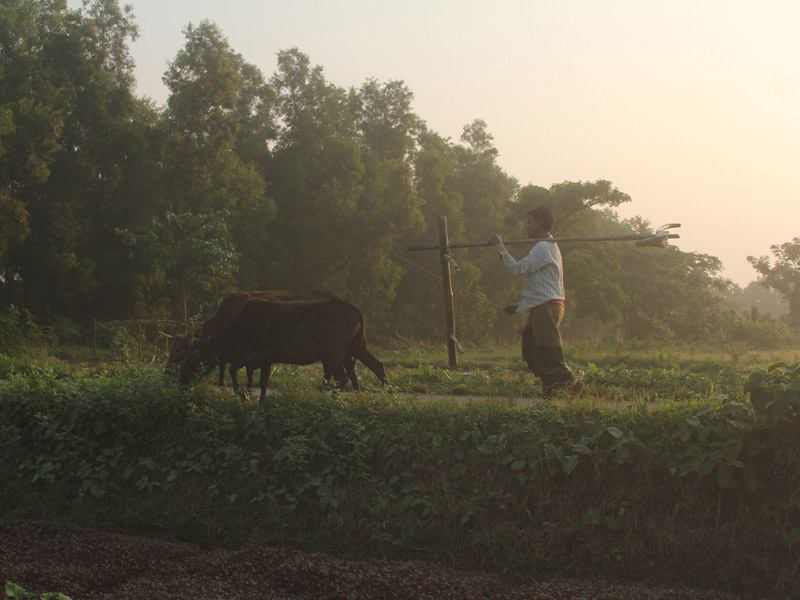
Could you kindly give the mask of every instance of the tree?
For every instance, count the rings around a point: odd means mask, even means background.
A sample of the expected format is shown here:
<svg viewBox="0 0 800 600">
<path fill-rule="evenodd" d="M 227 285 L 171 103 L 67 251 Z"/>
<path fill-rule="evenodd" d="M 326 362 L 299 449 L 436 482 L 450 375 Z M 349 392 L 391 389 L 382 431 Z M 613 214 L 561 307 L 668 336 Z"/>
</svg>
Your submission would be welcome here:
<svg viewBox="0 0 800 600">
<path fill-rule="evenodd" d="M 784 298 L 773 290 L 766 287 L 757 281 L 752 281 L 743 289 L 738 286 L 734 286 L 726 297 L 726 303 L 740 313 L 748 313 L 754 316 L 755 321 L 755 316 L 768 315 L 774 318 L 779 318 L 788 314 L 788 306 Z"/>
<path fill-rule="evenodd" d="M 152 220 L 148 229 L 142 233 L 119 230 L 115 232 L 129 249 L 129 260 L 138 267 L 138 280 L 137 291 L 146 305 L 153 309 L 159 306 L 162 314 L 182 314 L 184 321 L 188 321 L 232 288 L 235 277 L 237 256 L 231 241 L 224 213 L 197 215 L 189 213 L 177 214 L 169 212 Z"/>
<path fill-rule="evenodd" d="M 607 276 L 613 279 L 623 292 L 620 310 L 627 336 L 640 339 L 644 338 L 669 339 L 676 336 L 684 340 L 697 341 L 719 336 L 723 318 L 722 295 L 727 291 L 730 282 L 718 276 L 723 266 L 717 257 L 691 252 L 683 252 L 674 247 L 663 249 L 626 245 L 621 248 L 617 267 L 608 271 Z M 627 222 L 635 233 L 652 233 L 646 223 L 639 218 Z"/>
<path fill-rule="evenodd" d="M 412 145 L 408 131 L 397 123 L 415 123 L 415 116 L 402 112 L 406 110 L 404 90 L 394 84 L 386 88 L 387 99 L 376 82 L 366 85 L 367 97 L 362 99 L 354 89 L 348 93 L 326 81 L 321 68 L 312 66 L 308 57 L 293 48 L 278 54 L 278 72 L 270 79 L 278 95 L 280 133 L 266 173 L 278 210 L 276 219 L 269 229 L 273 248 L 267 266 L 272 285 L 289 288 L 319 288 L 339 292 L 360 305 L 378 324 L 385 324 L 401 271 L 390 257 L 397 243 L 419 224 L 420 216 L 411 183 L 412 173 L 409 165 L 400 154 Z M 377 104 L 393 106 L 390 111 L 376 109 Z M 369 131 L 369 140 L 359 128 L 359 123 Z"/>
<path fill-rule="evenodd" d="M 408 233 L 403 246 L 423 245 L 439 242 L 438 223 L 441 216 L 447 217 L 449 234 L 452 239 L 463 239 L 464 226 L 463 199 L 456 186 L 456 161 L 455 150 L 450 142 L 433 131 L 423 129 L 417 139 L 417 147 L 412 157 L 414 190 L 421 214 L 421 220 L 418 227 Z M 444 323 L 444 310 L 442 300 L 442 284 L 436 277 L 440 274 L 439 255 L 436 251 L 409 253 L 403 247 L 398 249 L 396 261 L 402 268 L 402 276 L 396 287 L 396 295 L 386 323 L 395 336 L 410 339 L 443 339 L 443 326 L 430 327 L 432 322 L 438 324 Z"/>
<path fill-rule="evenodd" d="M 135 64 L 131 56 L 128 41 L 136 41 L 140 32 L 134 20 L 134 16 L 130 5 L 119 6 L 118 0 L 83 0 L 83 5 L 87 18 L 93 26 L 97 42 L 95 49 L 106 71 L 112 73 L 120 86 L 127 89 L 134 83 L 133 69 Z"/>
<path fill-rule="evenodd" d="M 0 275 L 5 279 L 13 279 L 15 268 L 6 261 L 6 254 L 12 245 L 20 244 L 29 234 L 29 213 L 23 194 L 28 187 L 45 181 L 50 173 L 49 168 L 60 145 L 59 137 L 64 125 L 64 114 L 68 104 L 68 97 L 61 88 L 50 60 L 53 34 L 63 35 L 66 28 L 65 17 L 66 1 L 39 2 L 32 0 L 10 0 L 0 4 Z"/>
<path fill-rule="evenodd" d="M 309 106 L 294 115 L 282 112 L 281 117 L 289 126 L 284 129 L 268 166 L 267 179 L 270 184 L 270 193 L 277 205 L 277 216 L 268 231 L 272 247 L 266 270 L 271 286 L 292 288 L 319 287 L 341 291 L 355 244 L 362 242 L 353 221 L 362 189 L 364 174 L 361 148 L 352 136 L 337 137 L 331 124 L 323 121 L 324 115 L 313 116 L 317 108 Z M 292 109 L 307 102 L 300 99 L 295 103 L 284 98 L 282 104 L 284 110 L 294 103 Z M 291 92 L 302 96 L 309 93 L 301 87 Z M 290 89 L 281 88 L 281 95 Z"/>
<path fill-rule="evenodd" d="M 519 187 L 517 180 L 507 174 L 496 162 L 499 153 L 495 147 L 493 137 L 484 121 L 477 119 L 464 126 L 459 145 L 455 146 L 455 187 L 462 199 L 465 241 L 486 241 L 492 232 L 503 231 L 510 210 Z M 502 305 L 508 302 L 515 293 L 514 289 L 517 283 L 499 266 L 495 253 L 489 251 L 465 253 L 459 261 L 460 268 L 455 278 L 461 286 L 476 295 L 462 294 L 456 307 L 457 325 L 464 337 L 468 336 L 477 339 L 488 337 L 495 333 L 499 318 L 502 324 L 509 323 L 508 317 L 502 316 L 490 303 L 481 301 L 478 297 L 489 297 L 491 302 Z M 518 232 L 524 221 L 515 225 Z"/>
<path fill-rule="evenodd" d="M 421 129 L 423 123 L 411 110 L 412 93 L 402 81 L 390 81 L 382 85 L 377 80 L 370 78 L 357 91 L 351 90 L 350 99 L 356 121 L 356 125 L 365 145 L 383 159 L 404 160 L 412 150 L 417 135 Z"/>
<path fill-rule="evenodd" d="M 634 250 L 616 242 L 594 243 L 564 243 L 561 247 L 565 269 L 564 277 L 569 309 L 566 313 L 565 329 L 580 321 L 599 322 L 605 324 L 603 335 L 608 335 L 620 322 L 625 301 L 625 293 L 617 274 L 623 253 Z M 615 215 L 603 210 L 589 209 L 575 213 L 563 227 L 557 222 L 558 235 L 579 236 L 622 235 L 632 233 L 630 224 L 620 223 Z"/>
<path fill-rule="evenodd" d="M 133 96 L 132 64 L 125 44 L 138 34 L 129 11 L 120 9 L 116 0 L 98 0 L 84 4 L 85 11 L 67 11 L 65 2 L 32 2 L 13 0 L 13 19 L 3 6 L 4 75 L 2 90 L 4 104 L 13 116 L 14 133 L 3 141 L 10 159 L 3 166 L 5 189 L 22 208 L 16 214 L 27 215 L 31 235 L 16 237 L 7 255 L 6 269 L 19 292 L 20 303 L 38 315 L 57 313 L 79 319 L 95 315 L 97 311 L 125 306 L 117 286 L 104 289 L 104 275 L 112 271 L 108 261 L 114 254 L 112 227 L 128 226 L 153 190 L 143 194 L 138 182 L 152 180 L 145 174 L 149 153 L 148 132 L 140 126 L 153 116 L 151 107 Z"/>
<path fill-rule="evenodd" d="M 244 119 L 254 119 L 258 124 L 256 128 L 266 135 L 273 130 L 259 119 L 271 104 L 271 94 L 257 69 L 246 64 L 241 56 L 233 51 L 217 25 L 204 20 L 199 26 L 188 25 L 184 31 L 186 43 L 171 63 L 163 79 L 170 91 L 165 116 L 170 137 L 165 158 L 165 165 L 172 189 L 168 209 L 174 212 L 205 213 L 229 209 L 233 214 L 240 203 L 266 201 L 264 183 L 251 163 L 252 157 L 241 157 L 234 152 Z"/>
<path fill-rule="evenodd" d="M 748 255 L 747 260 L 762 277 L 758 280 L 760 284 L 779 293 L 787 302 L 789 309 L 788 321 L 793 327 L 800 327 L 800 238 L 796 237 L 790 242 L 771 246 L 771 251 L 775 259 L 774 265 L 768 256 L 757 258 Z"/>
<path fill-rule="evenodd" d="M 164 156 L 165 174 L 170 188 L 168 203 L 162 208 L 171 212 L 207 215 L 225 211 L 239 252 L 241 281 L 247 287 L 258 287 L 263 278 L 263 265 L 267 258 L 267 228 L 275 214 L 275 203 L 267 196 L 267 186 L 261 171 L 269 160 L 269 144 L 276 134 L 273 114 L 275 95 L 257 68 L 245 62 L 241 55 L 233 51 L 217 25 L 205 20 L 198 26 L 188 25 L 184 31 L 186 42 L 168 68 L 163 80 L 171 91 L 165 114 L 168 139 Z"/>
<path fill-rule="evenodd" d="M 469 150 L 469 155 L 472 160 L 476 161 L 487 160 L 493 163 L 499 154 L 494 144 L 494 138 L 488 130 L 487 123 L 481 119 L 476 119 L 463 127 L 462 135 L 460 139 Z"/>
<path fill-rule="evenodd" d="M 562 235 L 571 220 L 583 211 L 592 208 L 614 208 L 631 200 L 629 195 L 612 186 L 611 182 L 604 180 L 598 180 L 593 182 L 574 182 L 566 181 L 562 183 L 552 185 L 549 189 L 549 201 L 556 217 L 558 234 Z"/>
</svg>

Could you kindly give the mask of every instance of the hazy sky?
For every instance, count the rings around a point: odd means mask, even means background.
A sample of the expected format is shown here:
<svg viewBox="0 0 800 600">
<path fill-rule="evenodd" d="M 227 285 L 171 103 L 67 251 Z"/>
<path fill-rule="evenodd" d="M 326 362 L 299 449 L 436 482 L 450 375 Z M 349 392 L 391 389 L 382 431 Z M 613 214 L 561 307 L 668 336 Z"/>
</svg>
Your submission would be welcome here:
<svg viewBox="0 0 800 600">
<path fill-rule="evenodd" d="M 624 218 L 640 214 L 654 226 L 680 221 L 678 248 L 719 256 L 725 265 L 724 275 L 744 286 L 757 275 L 745 257 L 770 254 L 770 248 L 800 235 L 800 0 L 405 0 L 121 0 L 132 5 L 141 35 L 131 48 L 137 65 L 138 93 L 163 104 L 168 96 L 160 77 L 184 43 L 183 27 L 208 19 L 219 25 L 233 49 L 269 77 L 276 69 L 276 52 L 295 46 L 323 68 L 327 81 L 342 87 L 358 86 L 371 76 L 381 82 L 402 79 L 414 94 L 413 110 L 437 133 L 458 141 L 465 124 L 483 118 L 494 137 L 500 165 L 523 185 L 607 179 L 633 199 L 617 211 Z"/>
</svg>

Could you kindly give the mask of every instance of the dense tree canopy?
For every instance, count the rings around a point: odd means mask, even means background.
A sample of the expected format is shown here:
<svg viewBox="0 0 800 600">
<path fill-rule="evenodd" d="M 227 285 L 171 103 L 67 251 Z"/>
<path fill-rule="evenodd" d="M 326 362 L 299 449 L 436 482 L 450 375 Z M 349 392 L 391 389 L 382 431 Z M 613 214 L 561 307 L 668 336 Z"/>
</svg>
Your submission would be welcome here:
<svg viewBox="0 0 800 600">
<path fill-rule="evenodd" d="M 139 35 L 132 14 L 115 0 L 91 0 L 80 10 L 69 10 L 64 0 L 4 0 L 0 6 L 0 310 L 15 305 L 44 320 L 57 316 L 84 323 L 94 318 L 198 317 L 228 289 L 321 289 L 333 291 L 361 305 L 376 334 L 399 339 L 442 339 L 443 311 L 437 252 L 407 253 L 406 246 L 437 242 L 439 216 L 446 216 L 452 241 L 484 241 L 495 230 L 509 237 L 522 237 L 526 210 L 541 203 L 553 207 L 559 235 L 600 235 L 650 231 L 645 220 L 620 221 L 613 209 L 632 199 L 608 181 L 566 181 L 546 186 L 520 183 L 501 168 L 489 126 L 479 118 L 466 125 L 458 142 L 440 136 L 412 111 L 413 92 L 401 81 L 369 80 L 349 90 L 336 85 L 296 47 L 278 52 L 276 71 L 267 77 L 235 51 L 217 25 L 206 21 L 184 28 L 185 41 L 163 75 L 170 94 L 163 108 L 134 94 L 133 63 L 127 45 Z M 567 326 L 584 334 L 701 339 L 728 317 L 720 298 L 728 284 L 719 278 L 720 262 L 712 256 L 619 244 L 563 245 L 569 306 Z M 458 333 L 464 339 L 507 339 L 517 326 L 493 306 L 515 300 L 522 282 L 509 277 L 490 250 L 453 251 Z M 767 283 L 784 294 L 792 307 L 798 286 L 792 283 L 794 246 L 780 247 L 774 268 L 764 258 L 753 262 Z"/>
</svg>

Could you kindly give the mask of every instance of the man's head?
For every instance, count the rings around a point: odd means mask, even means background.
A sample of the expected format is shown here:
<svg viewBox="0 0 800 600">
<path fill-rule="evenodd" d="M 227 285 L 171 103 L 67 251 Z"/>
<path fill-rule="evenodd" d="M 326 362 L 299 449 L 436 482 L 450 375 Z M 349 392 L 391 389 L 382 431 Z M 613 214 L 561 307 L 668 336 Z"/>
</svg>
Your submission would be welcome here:
<svg viewBox="0 0 800 600">
<path fill-rule="evenodd" d="M 550 234 L 554 226 L 555 222 L 551 209 L 547 206 L 539 206 L 528 211 L 527 218 L 526 233 L 532 238 L 543 237 Z"/>
</svg>

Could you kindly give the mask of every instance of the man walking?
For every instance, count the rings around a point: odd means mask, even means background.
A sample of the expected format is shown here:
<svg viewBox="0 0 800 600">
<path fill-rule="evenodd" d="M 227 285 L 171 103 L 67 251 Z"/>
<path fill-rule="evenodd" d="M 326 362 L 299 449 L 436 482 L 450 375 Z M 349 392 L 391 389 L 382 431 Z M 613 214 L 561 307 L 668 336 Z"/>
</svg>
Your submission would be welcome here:
<svg viewBox="0 0 800 600">
<path fill-rule="evenodd" d="M 563 280 L 563 268 L 560 250 L 556 242 L 542 241 L 535 243 L 526 257 L 517 262 L 507 251 L 500 236 L 495 233 L 488 240 L 496 249 L 505 266 L 513 276 L 526 275 L 526 282 L 518 304 L 510 304 L 503 308 L 507 314 L 529 314 L 522 330 L 522 355 L 534 374 L 542 380 L 544 397 L 552 398 L 556 389 L 564 389 L 573 397 L 578 397 L 585 387 L 566 364 L 559 327 L 565 312 L 565 292 Z M 542 205 L 527 212 L 526 234 L 531 238 L 552 238 L 551 232 L 555 222 L 550 208 Z"/>
</svg>

